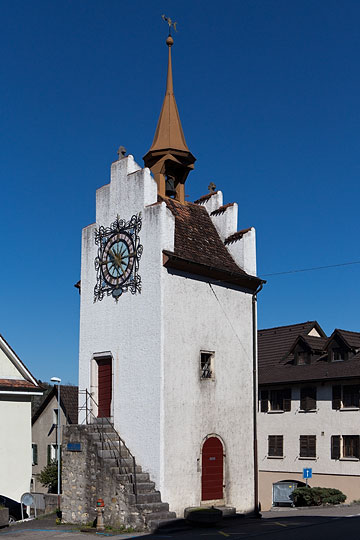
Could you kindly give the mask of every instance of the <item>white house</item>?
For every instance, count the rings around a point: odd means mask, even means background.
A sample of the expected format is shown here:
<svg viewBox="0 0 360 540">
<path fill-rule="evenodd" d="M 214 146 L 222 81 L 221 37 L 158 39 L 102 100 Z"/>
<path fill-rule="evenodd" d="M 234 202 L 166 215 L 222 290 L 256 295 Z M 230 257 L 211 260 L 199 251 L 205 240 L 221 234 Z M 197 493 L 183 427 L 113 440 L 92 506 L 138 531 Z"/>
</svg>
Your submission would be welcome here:
<svg viewBox="0 0 360 540">
<path fill-rule="evenodd" d="M 31 423 L 31 396 L 43 393 L 36 380 L 2 336 L 0 334 L 0 431 L 1 435 L 0 454 L 0 493 L 5 496 L 19 501 L 22 494 L 30 491 L 32 471 L 32 446 Z"/>
<path fill-rule="evenodd" d="M 96 191 L 96 222 L 85 228 L 82 235 L 79 388 L 90 392 L 98 405 L 96 415 L 109 417 L 142 468 L 149 473 L 171 510 L 182 516 L 185 507 L 212 504 L 232 506 L 244 513 L 253 511 L 256 503 L 253 443 L 255 434 L 254 417 L 256 386 L 253 373 L 256 337 L 256 294 L 262 283 L 256 276 L 255 232 L 253 228 L 237 231 L 238 207 L 236 203 L 224 205 L 222 192 L 213 189 L 194 203 L 185 200 L 186 180 L 196 161 L 186 144 L 173 92 L 171 60 L 172 37 L 167 38 L 169 57 L 166 94 L 152 145 L 144 158 L 145 168 L 141 168 L 123 149 L 119 148 L 119 159 L 112 163 L 110 182 Z"/>
<path fill-rule="evenodd" d="M 267 329 L 259 330 L 259 461 L 260 499 L 263 510 L 277 502 L 277 494 L 296 484 L 301 485 L 305 482 L 302 469 L 311 469 L 312 477 L 307 481 L 310 486 L 338 488 L 346 494 L 349 502 L 360 498 L 360 431 L 359 426 L 360 404 L 360 333 L 336 329 L 329 338 L 316 321 Z"/>
</svg>

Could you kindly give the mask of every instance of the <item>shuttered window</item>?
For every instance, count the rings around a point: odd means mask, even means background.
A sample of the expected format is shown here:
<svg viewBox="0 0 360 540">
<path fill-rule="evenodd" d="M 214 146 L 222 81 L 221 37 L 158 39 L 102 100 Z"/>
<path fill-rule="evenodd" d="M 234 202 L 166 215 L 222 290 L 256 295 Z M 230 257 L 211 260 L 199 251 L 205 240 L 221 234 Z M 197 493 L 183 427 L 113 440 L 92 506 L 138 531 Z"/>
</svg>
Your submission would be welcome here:
<svg viewBox="0 0 360 540">
<path fill-rule="evenodd" d="M 343 386 L 343 390 L 342 403 L 343 407 L 354 407 L 358 408 L 359 406 L 359 398 L 360 386 L 358 385 L 345 385 Z"/>
<path fill-rule="evenodd" d="M 300 457 L 305 457 L 312 458 L 316 457 L 316 436 L 312 435 L 301 435 L 300 438 Z"/>
<path fill-rule="evenodd" d="M 300 409 L 306 411 L 312 410 L 316 409 L 316 387 L 305 387 L 300 389 Z"/>
<path fill-rule="evenodd" d="M 273 410 L 290 411 L 291 409 L 291 388 L 283 389 L 272 390 L 270 393 L 270 410 L 275 411 Z"/>
<path fill-rule="evenodd" d="M 340 409 L 341 407 L 341 385 L 334 385 L 332 388 L 332 409 Z"/>
<path fill-rule="evenodd" d="M 268 456 L 277 457 L 283 457 L 283 436 L 281 435 L 270 435 L 268 438 Z"/>
</svg>

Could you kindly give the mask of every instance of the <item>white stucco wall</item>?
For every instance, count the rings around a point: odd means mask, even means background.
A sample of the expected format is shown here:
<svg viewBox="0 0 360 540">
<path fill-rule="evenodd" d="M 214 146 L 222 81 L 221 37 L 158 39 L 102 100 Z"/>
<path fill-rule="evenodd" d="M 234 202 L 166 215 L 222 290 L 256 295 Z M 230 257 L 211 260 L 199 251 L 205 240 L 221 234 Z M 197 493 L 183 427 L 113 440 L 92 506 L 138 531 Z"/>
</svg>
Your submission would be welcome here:
<svg viewBox="0 0 360 540">
<path fill-rule="evenodd" d="M 198 506 L 201 500 L 201 445 L 206 436 L 213 433 L 219 435 L 225 445 L 225 503 L 236 507 L 239 512 L 253 511 L 253 481 L 252 368 L 252 349 L 251 294 L 207 283 L 203 281 L 170 274 L 163 270 L 164 291 L 164 343 L 163 368 L 164 377 L 162 469 L 161 488 L 165 500 L 171 501 L 171 509 L 181 516 L 184 509 L 184 501 L 190 506 Z M 200 350 L 214 351 L 214 380 L 200 380 Z"/>
<path fill-rule="evenodd" d="M 331 459 L 331 435 L 359 435 L 360 410 L 341 409 L 337 410 L 332 410 L 332 383 L 317 383 L 317 409 L 313 412 L 300 412 L 300 386 L 293 386 L 292 391 L 292 398 L 291 411 L 278 413 L 272 412 L 258 414 L 259 466 L 260 471 L 278 472 L 280 474 L 287 473 L 288 480 L 292 478 L 291 474 L 302 474 L 303 468 L 311 467 L 314 475 L 325 475 L 360 476 L 360 460 L 346 459 L 335 460 Z M 299 441 L 300 435 L 316 435 L 316 459 L 299 458 Z M 268 435 L 283 435 L 284 453 L 284 458 L 268 458 Z M 360 383 L 352 380 L 351 385 Z M 268 498 L 268 493 L 263 496 Z M 308 386 L 314 386 L 310 382 Z"/>
<path fill-rule="evenodd" d="M 11 379 L 24 380 L 23 376 L 20 372 L 18 367 L 13 364 L 8 355 L 7 356 L 0 346 L 0 378 Z"/>
<path fill-rule="evenodd" d="M 0 493 L 15 500 L 19 501 L 22 494 L 26 492 L 30 491 L 30 486 L 32 467 L 31 428 L 31 405 L 29 396 L 10 396 L 0 395 L 0 432 L 1 436 L 0 453 Z"/>
</svg>

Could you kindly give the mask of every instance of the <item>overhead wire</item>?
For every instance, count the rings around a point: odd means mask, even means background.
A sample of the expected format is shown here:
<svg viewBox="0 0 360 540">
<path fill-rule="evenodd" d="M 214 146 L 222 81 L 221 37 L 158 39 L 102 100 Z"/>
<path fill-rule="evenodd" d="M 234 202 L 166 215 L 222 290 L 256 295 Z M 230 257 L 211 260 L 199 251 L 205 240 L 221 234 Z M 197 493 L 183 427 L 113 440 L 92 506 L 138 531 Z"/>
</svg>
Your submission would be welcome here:
<svg viewBox="0 0 360 540">
<path fill-rule="evenodd" d="M 282 275 L 298 273 L 326 269 L 338 267 L 341 267 L 353 265 L 360 264 L 360 261 L 353 261 L 351 262 L 334 264 L 330 265 L 320 266 L 301 269 L 296 269 L 287 271 L 271 273 L 263 274 L 261 274 L 262 277 L 266 277 Z"/>
</svg>

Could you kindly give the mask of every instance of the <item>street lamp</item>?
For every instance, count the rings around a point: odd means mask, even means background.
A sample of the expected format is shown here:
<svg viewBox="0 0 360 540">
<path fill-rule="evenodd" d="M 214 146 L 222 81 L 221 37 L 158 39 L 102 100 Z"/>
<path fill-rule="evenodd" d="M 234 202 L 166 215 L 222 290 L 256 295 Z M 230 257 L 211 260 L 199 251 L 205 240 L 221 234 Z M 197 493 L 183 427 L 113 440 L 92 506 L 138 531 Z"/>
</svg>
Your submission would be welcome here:
<svg viewBox="0 0 360 540">
<path fill-rule="evenodd" d="M 57 488 L 58 496 L 58 507 L 60 510 L 60 456 L 61 434 L 61 420 L 60 416 L 61 412 L 60 395 L 60 391 L 61 379 L 57 377 L 53 377 L 49 380 L 54 383 L 58 385 L 58 393 L 57 397 L 58 403 L 57 426 L 57 457 L 58 479 L 58 484 Z"/>
</svg>

